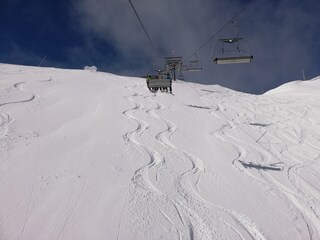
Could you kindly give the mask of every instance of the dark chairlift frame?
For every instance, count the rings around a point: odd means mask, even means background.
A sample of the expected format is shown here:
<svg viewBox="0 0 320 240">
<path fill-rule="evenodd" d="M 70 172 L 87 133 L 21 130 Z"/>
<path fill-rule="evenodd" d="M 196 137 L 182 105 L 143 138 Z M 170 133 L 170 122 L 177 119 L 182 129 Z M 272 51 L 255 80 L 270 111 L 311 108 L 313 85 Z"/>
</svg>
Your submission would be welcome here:
<svg viewBox="0 0 320 240">
<path fill-rule="evenodd" d="M 231 52 L 236 52 L 240 53 L 241 51 L 245 53 L 246 54 L 238 54 L 238 56 L 229 56 L 215 57 L 212 61 L 216 64 L 232 64 L 245 63 L 249 63 L 252 61 L 253 57 L 254 56 L 250 55 L 248 44 L 247 45 L 247 50 L 240 49 L 238 44 L 232 51 L 231 49 Z M 224 48 L 224 44 L 237 44 L 241 41 L 243 40 L 243 38 L 239 38 L 238 37 L 234 38 L 227 38 L 219 39 L 219 42 L 221 42 L 222 48 L 222 55 L 226 54 L 225 53 Z"/>
<path fill-rule="evenodd" d="M 175 82 L 176 78 L 176 72 L 180 72 L 181 74 L 182 68 L 182 57 L 170 56 L 172 57 L 165 57 L 165 68 L 167 72 L 173 72 L 173 79 Z"/>
<path fill-rule="evenodd" d="M 189 61 L 189 65 L 185 66 L 185 71 L 190 72 L 202 71 L 203 69 L 199 60 L 198 59 L 197 55 L 195 54 L 194 53 L 195 59 Z"/>
</svg>

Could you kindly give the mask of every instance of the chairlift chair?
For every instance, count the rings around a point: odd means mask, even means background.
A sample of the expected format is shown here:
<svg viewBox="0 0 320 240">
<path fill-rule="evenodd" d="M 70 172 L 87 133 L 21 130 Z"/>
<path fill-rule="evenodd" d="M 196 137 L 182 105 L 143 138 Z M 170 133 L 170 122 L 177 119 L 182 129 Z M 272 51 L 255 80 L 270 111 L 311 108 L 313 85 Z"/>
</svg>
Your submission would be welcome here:
<svg viewBox="0 0 320 240">
<path fill-rule="evenodd" d="M 159 90 L 162 92 L 168 92 L 172 93 L 172 80 L 170 77 L 169 72 L 162 70 L 158 70 L 156 75 L 148 75 L 146 78 L 146 82 L 147 86 L 151 92 L 155 93 Z"/>
<path fill-rule="evenodd" d="M 202 71 L 202 67 L 201 63 L 198 59 L 197 55 L 195 54 L 194 53 L 195 59 L 189 61 L 189 63 L 186 67 L 185 71 Z"/>
<path fill-rule="evenodd" d="M 234 38 L 227 38 L 219 39 L 219 45 L 220 50 L 214 48 L 213 51 L 214 51 L 213 62 L 216 64 L 230 64 L 245 63 L 249 63 L 252 61 L 253 57 L 254 56 L 250 55 L 248 44 L 246 42 L 245 43 L 243 38 L 236 37 Z"/>
</svg>

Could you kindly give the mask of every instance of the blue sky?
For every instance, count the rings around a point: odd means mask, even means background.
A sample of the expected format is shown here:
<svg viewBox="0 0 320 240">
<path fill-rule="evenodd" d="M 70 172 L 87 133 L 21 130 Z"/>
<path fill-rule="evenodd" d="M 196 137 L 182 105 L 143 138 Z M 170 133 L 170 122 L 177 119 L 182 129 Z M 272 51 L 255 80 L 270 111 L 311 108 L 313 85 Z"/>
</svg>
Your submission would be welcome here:
<svg viewBox="0 0 320 240">
<path fill-rule="evenodd" d="M 79 22 L 72 12 L 74 5 L 71 1 L 64 1 L 60 0 L 52 1 L 30 0 L 15 0 L 11 1 L 3 0 L 0 3 L 0 20 L 1 24 L 0 33 L 1 37 L 0 42 L 0 61 L 6 63 L 10 63 L 32 65 L 38 65 L 45 56 L 48 56 L 42 66 L 50 66 L 68 68 L 81 68 L 85 65 L 95 64 L 99 65 L 100 62 L 111 59 L 117 54 L 112 47 L 107 41 L 96 38 L 93 35 L 88 37 L 85 33 L 79 30 Z M 99 49 L 99 52 L 94 52 L 92 48 Z"/>
<path fill-rule="evenodd" d="M 127 0 L 57 0 L 53 1 L 43 0 L 0 0 L 0 62 L 30 65 L 38 65 L 45 56 L 47 56 L 42 66 L 69 68 L 82 68 L 87 65 L 96 65 L 99 70 L 132 76 L 141 76 L 152 72 L 152 63 L 155 55 L 161 64 L 163 57 L 170 55 L 172 51 L 186 59 L 249 1 L 231 0 L 174 0 L 152 0 L 148 1 L 132 0 L 144 23 L 157 50 L 151 48 Z M 209 43 L 196 54 L 203 64 L 204 70 L 199 73 L 185 73 L 185 80 L 207 84 L 217 84 L 241 91 L 253 93 L 261 93 L 289 81 L 302 79 L 301 71 L 303 67 L 307 79 L 320 75 L 320 45 L 318 40 L 320 36 L 320 0 L 281 0 L 277 1 L 263 0 L 254 0 L 253 4 L 237 19 L 240 35 L 248 41 L 254 59 L 251 64 L 217 66 L 212 63 L 212 49 L 215 41 Z M 232 29 L 229 27 L 217 37 L 224 37 Z"/>
</svg>

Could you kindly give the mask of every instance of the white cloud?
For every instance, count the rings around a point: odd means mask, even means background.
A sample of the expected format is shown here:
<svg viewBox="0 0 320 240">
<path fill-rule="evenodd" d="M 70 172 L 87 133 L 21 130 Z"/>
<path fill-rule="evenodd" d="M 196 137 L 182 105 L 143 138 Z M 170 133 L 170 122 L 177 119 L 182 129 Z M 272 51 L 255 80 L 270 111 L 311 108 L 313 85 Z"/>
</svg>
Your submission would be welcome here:
<svg viewBox="0 0 320 240">
<path fill-rule="evenodd" d="M 219 84 L 241 90 L 258 92 L 262 89 L 270 88 L 285 81 L 299 78 L 302 66 L 308 66 L 314 68 L 314 59 L 320 60 L 316 55 L 320 51 L 314 52 L 315 37 L 317 33 L 320 21 L 316 13 L 320 8 L 319 0 L 308 0 L 303 3 L 297 0 L 270 1 L 266 0 L 256 1 L 238 19 L 240 31 L 249 41 L 250 47 L 254 55 L 253 64 L 233 66 L 214 66 L 211 61 L 212 49 L 212 43 L 209 44 L 198 53 L 199 58 L 203 61 L 205 69 L 202 73 L 193 75 L 187 74 L 188 78 L 202 83 Z M 176 53 L 187 57 L 229 20 L 244 4 L 239 1 L 197 0 L 185 0 L 181 1 L 155 0 L 144 1 L 140 0 L 132 0 L 152 39 L 161 57 L 170 54 L 173 49 Z M 147 59 L 151 62 L 152 50 L 127 0 L 81 0 L 74 3 L 84 31 L 88 34 L 97 36 L 111 43 L 128 59 L 134 59 L 143 62 Z M 135 69 L 137 73 L 141 74 L 141 70 Z"/>
</svg>

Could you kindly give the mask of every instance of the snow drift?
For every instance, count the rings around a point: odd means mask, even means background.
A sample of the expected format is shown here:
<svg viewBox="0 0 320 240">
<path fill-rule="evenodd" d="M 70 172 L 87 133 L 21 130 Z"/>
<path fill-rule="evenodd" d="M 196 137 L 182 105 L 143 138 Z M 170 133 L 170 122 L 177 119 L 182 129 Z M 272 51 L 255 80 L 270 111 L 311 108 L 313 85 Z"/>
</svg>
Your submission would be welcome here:
<svg viewBox="0 0 320 240">
<path fill-rule="evenodd" d="M 289 83 L 260 96 L 241 93 L 215 85 L 209 86 L 179 81 L 173 83 L 173 95 L 162 93 L 153 94 L 148 91 L 144 79 L 124 77 L 98 72 L 29 67 L 0 64 L 0 239 L 202 239 L 320 239 L 320 79 Z"/>
</svg>

